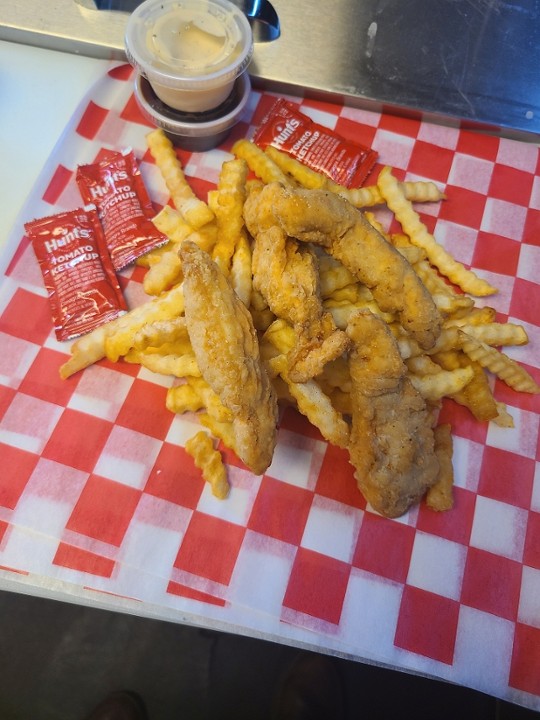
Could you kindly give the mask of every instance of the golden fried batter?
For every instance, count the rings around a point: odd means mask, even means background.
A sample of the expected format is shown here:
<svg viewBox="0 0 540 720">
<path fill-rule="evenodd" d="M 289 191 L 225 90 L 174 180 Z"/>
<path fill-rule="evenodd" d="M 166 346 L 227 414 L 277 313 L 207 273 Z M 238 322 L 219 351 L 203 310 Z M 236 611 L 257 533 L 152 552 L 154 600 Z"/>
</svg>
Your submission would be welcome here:
<svg viewBox="0 0 540 720">
<path fill-rule="evenodd" d="M 253 286 L 265 299 L 274 315 L 292 324 L 298 338 L 298 343 L 288 357 L 290 378 L 295 382 L 305 382 L 321 373 L 326 363 L 338 357 L 348 348 L 349 342 L 345 333 L 336 327 L 330 313 L 324 311 L 322 306 L 317 258 L 309 246 L 303 246 L 287 236 L 277 224 L 269 207 L 261 207 L 258 201 L 261 192 L 250 194 L 245 206 L 246 224 L 254 239 L 252 259 Z"/>
<path fill-rule="evenodd" d="M 432 348 L 440 332 L 441 318 L 433 300 L 408 261 L 366 220 L 364 216 L 345 199 L 328 191 L 286 188 L 274 183 L 265 187 L 255 198 L 259 211 L 259 216 L 266 218 L 271 214 L 285 234 L 301 241 L 317 243 L 322 246 L 352 272 L 354 276 L 370 289 L 381 309 L 386 312 L 397 313 L 403 326 L 424 349 Z"/>
<path fill-rule="evenodd" d="M 243 462 L 256 474 L 262 474 L 268 467 L 272 459 L 277 433 L 277 400 L 269 379 L 260 359 L 258 340 L 249 311 L 237 297 L 229 282 L 212 259 L 193 242 L 183 241 L 180 250 L 184 275 L 185 313 L 188 331 L 198 365 L 206 381 L 233 415 L 234 449 Z"/>
<path fill-rule="evenodd" d="M 349 451 L 359 488 L 373 508 L 386 517 L 396 517 L 405 513 L 410 506 L 418 502 L 438 478 L 439 464 L 436 455 L 431 415 L 424 401 L 407 377 L 407 370 L 402 360 L 396 343 L 390 331 L 382 320 L 368 311 L 357 311 L 350 319 L 347 332 L 354 344 L 350 354 L 352 421 Z"/>
</svg>

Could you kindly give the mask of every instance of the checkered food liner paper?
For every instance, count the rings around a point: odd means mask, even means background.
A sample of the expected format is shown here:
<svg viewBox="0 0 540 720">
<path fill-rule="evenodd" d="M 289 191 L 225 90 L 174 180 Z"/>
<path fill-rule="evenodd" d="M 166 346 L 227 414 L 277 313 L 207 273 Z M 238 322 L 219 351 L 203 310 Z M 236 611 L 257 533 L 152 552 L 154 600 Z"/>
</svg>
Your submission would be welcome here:
<svg viewBox="0 0 540 720">
<path fill-rule="evenodd" d="M 315 429 L 291 409 L 283 412 L 273 464 L 262 477 L 253 477 L 230 451 L 223 450 L 233 490 L 227 501 L 215 500 L 184 450 L 185 441 L 199 428 L 196 415 L 174 416 L 164 406 L 170 379 L 124 363 L 101 362 L 62 382 L 57 372 L 69 349 L 54 339 L 48 303 L 36 259 L 23 231 L 23 222 L 81 205 L 74 174 L 78 165 L 92 162 L 101 150 L 133 147 L 156 210 L 168 201 L 168 193 L 146 147 L 145 135 L 150 129 L 134 101 L 132 68 L 115 64 L 88 92 L 43 170 L 0 259 L 0 565 L 32 584 L 64 583 L 76 597 L 91 591 L 178 613 L 178 617 L 287 642 L 295 642 L 446 679 L 540 710 L 540 497 L 538 397 L 517 393 L 494 380 L 494 392 L 514 416 L 513 430 L 474 422 L 464 409 L 448 401 L 440 419 L 452 422 L 454 438 L 455 508 L 439 515 L 420 505 L 395 521 L 374 514 L 357 491 L 346 453 L 325 443 Z M 501 320 L 524 324 L 531 344 L 507 351 L 539 381 L 540 159 L 537 146 L 430 123 L 291 97 L 313 119 L 378 152 L 380 163 L 392 165 L 400 178 L 433 180 L 447 193 L 448 201 L 418 208 L 427 226 L 453 254 L 500 290 L 485 302 L 495 307 Z M 276 98 L 254 89 L 244 116 L 221 147 L 201 155 L 179 151 L 186 175 L 200 198 L 215 186 L 221 166 L 236 139 L 251 135 Z M 144 301 L 143 269 L 132 267 L 119 274 L 122 288 L 130 307 Z"/>
</svg>

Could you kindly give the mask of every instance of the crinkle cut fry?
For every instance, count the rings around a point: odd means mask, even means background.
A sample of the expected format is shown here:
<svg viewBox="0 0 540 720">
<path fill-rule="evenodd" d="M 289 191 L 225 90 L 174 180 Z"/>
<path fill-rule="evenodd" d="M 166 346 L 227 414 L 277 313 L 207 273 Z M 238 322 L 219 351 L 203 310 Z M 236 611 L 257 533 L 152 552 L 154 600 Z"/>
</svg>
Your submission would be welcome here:
<svg viewBox="0 0 540 720">
<path fill-rule="evenodd" d="M 214 216 L 209 207 L 196 196 L 185 177 L 182 166 L 173 145 L 160 127 L 147 134 L 146 139 L 151 154 L 162 175 L 176 209 L 180 211 L 185 220 L 194 228 L 198 229 L 213 220 Z"/>
<path fill-rule="evenodd" d="M 227 478 L 226 470 L 219 451 L 214 449 L 211 439 L 202 429 L 186 441 L 185 448 L 187 453 L 192 456 L 195 464 L 202 472 L 204 479 L 210 484 L 213 495 L 220 499 L 225 499 L 229 494 L 230 487 Z"/>
<path fill-rule="evenodd" d="M 461 288 L 464 292 L 479 296 L 490 295 L 498 291 L 486 281 L 480 278 L 472 271 L 467 269 L 450 255 L 435 239 L 429 232 L 408 200 L 400 189 L 397 179 L 393 176 L 390 167 L 385 167 L 380 173 L 377 184 L 388 206 L 396 216 L 405 232 L 410 238 L 413 243 L 418 245 L 425 250 L 431 263 L 437 267 L 440 272 Z"/>
<path fill-rule="evenodd" d="M 303 242 L 311 242 L 321 245 L 345 266 L 361 282 L 368 286 L 381 309 L 386 312 L 397 312 L 404 327 L 425 349 L 434 344 L 440 332 L 441 317 L 431 297 L 413 269 L 403 256 L 374 229 L 359 211 L 342 198 L 327 191 L 284 188 L 276 184 L 267 185 L 254 199 L 262 209 L 271 205 L 273 215 L 286 234 Z"/>
<path fill-rule="evenodd" d="M 107 356 L 111 351 L 111 360 L 116 361 L 120 355 L 126 354 L 132 346 L 138 331 L 146 325 L 157 320 L 168 320 L 182 315 L 184 302 L 182 285 L 178 285 L 171 290 L 131 310 L 127 313 L 104 325 L 100 326 L 90 333 L 78 339 L 71 347 L 71 357 L 60 367 L 60 377 L 64 379 Z"/>
</svg>

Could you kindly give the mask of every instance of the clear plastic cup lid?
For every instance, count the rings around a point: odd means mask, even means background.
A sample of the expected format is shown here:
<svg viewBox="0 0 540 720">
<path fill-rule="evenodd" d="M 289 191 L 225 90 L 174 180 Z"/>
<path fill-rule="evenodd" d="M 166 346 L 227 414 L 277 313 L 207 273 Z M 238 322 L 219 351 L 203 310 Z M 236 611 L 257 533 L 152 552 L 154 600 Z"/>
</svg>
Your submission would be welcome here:
<svg viewBox="0 0 540 720">
<path fill-rule="evenodd" d="M 239 8 L 227 0 L 146 0 L 129 16 L 125 36 L 125 48 L 129 62 L 152 83 L 188 90 L 211 88 L 232 81 L 247 68 L 253 53 L 253 41 L 251 29 L 247 18 Z"/>
</svg>

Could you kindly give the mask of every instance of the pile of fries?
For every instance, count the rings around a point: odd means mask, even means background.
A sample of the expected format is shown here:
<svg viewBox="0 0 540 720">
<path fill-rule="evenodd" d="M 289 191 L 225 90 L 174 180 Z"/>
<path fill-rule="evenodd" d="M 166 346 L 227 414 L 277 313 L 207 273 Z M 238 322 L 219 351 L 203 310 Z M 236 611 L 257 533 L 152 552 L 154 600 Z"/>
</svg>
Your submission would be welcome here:
<svg viewBox="0 0 540 720">
<path fill-rule="evenodd" d="M 527 344 L 528 338 L 523 326 L 497 323 L 494 308 L 476 306 L 473 297 L 484 297 L 496 293 L 496 289 L 454 259 L 430 234 L 412 204 L 448 201 L 432 182 L 399 183 L 388 166 L 381 171 L 375 184 L 358 189 L 343 188 L 271 146 L 264 151 L 248 140 L 239 140 L 233 148 L 234 158 L 223 163 L 217 187 L 208 194 L 207 202 L 197 198 L 186 179 L 177 152 L 160 129 L 147 134 L 148 146 L 170 195 L 170 202 L 154 217 L 154 224 L 170 241 L 137 261 L 147 269 L 143 289 L 154 298 L 76 341 L 60 373 L 63 379 L 101 359 L 136 363 L 154 372 L 176 377 L 168 391 L 167 408 L 174 413 L 197 412 L 200 422 L 215 437 L 234 450 L 231 413 L 202 376 L 189 337 L 184 312 L 182 263 L 178 252 L 183 241 L 189 239 L 210 255 L 250 312 L 259 337 L 260 351 L 280 400 L 294 405 L 314 423 L 326 440 L 344 446 L 350 411 L 350 376 L 345 355 L 327 363 L 320 374 L 303 382 L 291 382 L 283 362 L 295 344 L 295 328 L 273 313 L 252 283 L 252 240 L 244 223 L 243 210 L 248 194 L 262 184 L 277 182 L 287 186 L 320 189 L 337 194 L 362 211 L 371 224 L 408 260 L 431 295 L 443 320 L 442 330 L 433 348 L 423 350 L 392 314 L 381 310 L 371 293 L 342 263 L 321 251 L 317 254 L 323 308 L 330 313 L 337 328 L 346 329 L 349 316 L 360 308 L 369 310 L 385 320 L 396 340 L 411 381 L 429 405 L 438 408 L 445 396 L 467 407 L 477 420 L 512 427 L 512 419 L 505 406 L 492 396 L 493 375 L 517 391 L 538 394 L 540 388 L 525 369 L 500 350 L 501 346 Z M 228 496 L 226 470 L 211 438 L 201 430 L 185 446 L 218 498 Z M 378 206 L 389 207 L 403 232 L 390 233 L 380 225 L 371 210 Z M 443 492 L 434 491 L 428 499 L 430 506 L 440 510 L 451 507 L 451 479 Z M 451 478 L 451 464 L 445 475 Z"/>
</svg>

